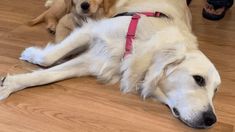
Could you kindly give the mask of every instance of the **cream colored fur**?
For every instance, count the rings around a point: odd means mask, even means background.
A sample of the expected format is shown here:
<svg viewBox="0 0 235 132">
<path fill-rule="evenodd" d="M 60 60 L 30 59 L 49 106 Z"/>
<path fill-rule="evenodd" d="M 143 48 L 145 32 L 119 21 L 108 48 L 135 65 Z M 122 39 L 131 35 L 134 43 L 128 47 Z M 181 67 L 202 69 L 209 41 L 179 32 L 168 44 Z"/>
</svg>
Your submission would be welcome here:
<svg viewBox="0 0 235 132">
<path fill-rule="evenodd" d="M 101 20 L 96 22 L 91 20 L 81 28 L 77 28 L 70 36 L 60 43 L 56 45 L 49 45 L 45 48 L 33 47 L 28 48 L 21 54 L 21 59 L 31 63 L 43 66 L 54 66 L 51 68 L 30 73 L 14 75 L 10 75 L 3 79 L 0 89 L 0 99 L 6 98 L 12 93 L 26 88 L 50 83 L 70 78 L 90 75 L 95 76 L 100 80 L 107 83 L 117 83 L 120 79 L 121 87 L 121 91 L 124 93 L 132 92 L 138 90 L 143 98 L 151 97 L 155 98 L 168 105 L 175 116 L 190 126 L 196 128 L 209 128 L 214 122 L 209 125 L 205 120 L 209 118 L 215 122 L 215 113 L 212 101 L 214 94 L 220 83 L 220 76 L 216 69 L 209 59 L 198 49 L 198 42 L 191 30 L 191 16 L 185 1 L 177 0 L 120 0 L 116 6 L 120 12 L 126 11 L 131 12 L 151 11 L 153 12 L 157 11 L 165 13 L 170 18 L 155 18 L 142 15 L 138 25 L 136 37 L 133 43 L 133 49 L 132 53 L 124 58 L 126 35 L 131 18 L 127 16 Z M 56 63 L 72 52 L 83 49 L 85 46 L 87 50 L 79 56 L 62 64 Z M 200 86 L 194 78 L 195 74 L 205 79 L 205 85 Z"/>
</svg>

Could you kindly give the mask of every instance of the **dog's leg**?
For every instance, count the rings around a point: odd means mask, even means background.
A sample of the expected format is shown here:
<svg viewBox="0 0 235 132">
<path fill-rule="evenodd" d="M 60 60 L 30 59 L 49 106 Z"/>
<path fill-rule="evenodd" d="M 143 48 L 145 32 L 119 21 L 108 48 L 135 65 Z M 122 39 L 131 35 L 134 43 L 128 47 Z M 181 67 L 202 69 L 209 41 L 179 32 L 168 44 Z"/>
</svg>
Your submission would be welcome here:
<svg viewBox="0 0 235 132">
<path fill-rule="evenodd" d="M 157 43 L 161 43 L 157 40 L 159 39 L 154 37 L 144 44 L 149 46 L 147 47 L 149 48 L 144 49 L 144 51 L 142 50 L 141 46 L 140 49 L 135 49 L 139 51 L 143 51 L 138 53 L 130 55 L 129 57 L 124 60 L 121 70 L 123 74 L 122 76 L 121 83 L 121 90 L 124 94 L 125 93 L 131 92 L 136 90 L 138 91 L 142 89 L 140 84 L 142 84 L 142 82 L 140 81 L 144 80 L 145 75 L 150 66 L 152 62 L 152 60 L 157 50 L 156 42 Z"/>
<path fill-rule="evenodd" d="M 0 80 L 0 100 L 7 98 L 11 93 L 24 89 L 28 87 L 43 85 L 54 82 L 74 77 L 89 75 L 89 68 L 88 68 L 90 64 L 89 58 L 85 56 L 81 56 L 81 57 L 76 58 L 60 65 L 44 70 L 40 70 L 30 73 L 14 75 L 9 75 L 5 77 Z"/>
<path fill-rule="evenodd" d="M 68 14 L 66 15 L 62 18 L 61 19 L 58 24 L 56 28 L 55 41 L 57 43 L 61 42 L 76 28 L 75 23 L 74 23 L 72 14 Z"/>
<path fill-rule="evenodd" d="M 47 27 L 46 27 L 49 32 L 49 33 L 54 34 L 56 33 L 56 27 L 58 23 L 58 21 L 54 16 L 48 15 L 47 18 Z"/>
<path fill-rule="evenodd" d="M 124 93 L 133 92 L 131 91 L 139 90 L 139 88 L 138 84 L 143 78 L 151 62 L 151 55 L 153 55 L 149 52 L 143 55 L 139 56 L 134 56 L 125 61 L 124 68 L 122 68 L 123 73 L 121 81 L 121 91 Z"/>
<path fill-rule="evenodd" d="M 89 33 L 80 31 L 78 28 L 76 31 L 75 31 L 63 41 L 60 43 L 56 45 L 49 45 L 43 49 L 36 47 L 31 47 L 26 49 L 21 55 L 20 59 L 23 60 L 27 61 L 31 63 L 36 64 L 47 67 L 52 65 L 67 55 L 68 55 L 72 52 L 77 49 L 78 51 L 87 46 L 89 46 L 89 42 L 91 39 L 91 37 Z"/>
</svg>

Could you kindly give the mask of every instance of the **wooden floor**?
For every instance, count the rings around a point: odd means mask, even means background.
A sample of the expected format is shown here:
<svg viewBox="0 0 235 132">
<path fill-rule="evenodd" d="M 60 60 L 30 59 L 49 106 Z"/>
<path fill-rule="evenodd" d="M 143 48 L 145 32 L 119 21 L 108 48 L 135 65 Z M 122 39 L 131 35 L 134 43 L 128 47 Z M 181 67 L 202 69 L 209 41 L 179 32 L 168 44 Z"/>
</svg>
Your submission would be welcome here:
<svg viewBox="0 0 235 132">
<path fill-rule="evenodd" d="M 143 101 L 136 95 L 122 95 L 119 91 L 118 85 L 112 86 L 105 86 L 97 83 L 95 79 L 87 77 L 83 78 L 72 79 L 54 84 L 25 90 L 13 94 L 7 99 L 0 102 L 0 132 L 92 132 L 158 132 L 169 131 L 174 132 L 207 131 L 234 132 L 235 122 L 235 28 L 235 7 L 227 13 L 224 20 L 217 22 L 207 21 L 201 17 L 201 12 L 203 0 L 194 0 L 191 6 L 193 14 L 193 29 L 199 40 L 201 48 L 217 67 L 222 77 L 223 82 L 221 88 L 215 98 L 214 102 L 218 118 L 218 122 L 213 128 L 205 130 L 195 130 L 188 127 L 173 117 L 168 108 L 160 103 L 149 100 Z M 38 68 L 37 67 L 17 59 L 24 48 L 34 45 L 44 45 L 53 37 L 48 34 L 44 28 L 44 24 L 36 27 L 28 27 L 25 23 L 45 10 L 43 6 L 45 0 L 0 0 L 0 74 L 4 75 L 8 73 L 20 73 Z"/>
</svg>

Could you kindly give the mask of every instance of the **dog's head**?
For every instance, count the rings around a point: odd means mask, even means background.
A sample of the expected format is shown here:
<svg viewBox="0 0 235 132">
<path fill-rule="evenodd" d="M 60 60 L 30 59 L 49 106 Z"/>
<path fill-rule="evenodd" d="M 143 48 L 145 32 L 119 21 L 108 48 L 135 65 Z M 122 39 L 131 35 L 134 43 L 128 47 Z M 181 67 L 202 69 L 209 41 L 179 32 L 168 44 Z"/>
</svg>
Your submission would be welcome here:
<svg viewBox="0 0 235 132">
<path fill-rule="evenodd" d="M 71 8 L 73 12 L 77 14 L 78 15 L 88 17 L 86 16 L 90 16 L 96 13 L 102 8 L 104 14 L 108 13 L 110 8 L 114 6 L 115 0 L 68 0 L 67 5 L 68 9 L 70 9 Z"/>
<path fill-rule="evenodd" d="M 158 52 L 149 70 L 146 74 L 141 93 L 143 97 L 151 96 L 156 97 L 164 103 L 169 106 L 174 116 L 178 118 L 185 123 L 190 126 L 194 128 L 207 128 L 213 125 L 217 121 L 212 101 L 214 94 L 217 90 L 221 82 L 219 74 L 214 66 L 204 54 L 198 50 L 193 50 L 185 52 L 172 49 L 169 49 Z"/>
</svg>

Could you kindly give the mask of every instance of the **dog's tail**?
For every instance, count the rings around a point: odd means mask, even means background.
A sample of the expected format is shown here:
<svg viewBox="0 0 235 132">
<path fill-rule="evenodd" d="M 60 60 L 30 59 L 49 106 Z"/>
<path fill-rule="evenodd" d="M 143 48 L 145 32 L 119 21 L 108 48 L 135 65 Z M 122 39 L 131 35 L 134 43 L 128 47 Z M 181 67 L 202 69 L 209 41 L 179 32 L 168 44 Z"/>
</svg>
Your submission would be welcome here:
<svg viewBox="0 0 235 132">
<path fill-rule="evenodd" d="M 46 11 L 34 19 L 30 21 L 27 23 L 29 26 L 33 26 L 42 22 L 45 21 L 45 16 L 47 13 L 47 11 Z"/>
</svg>

